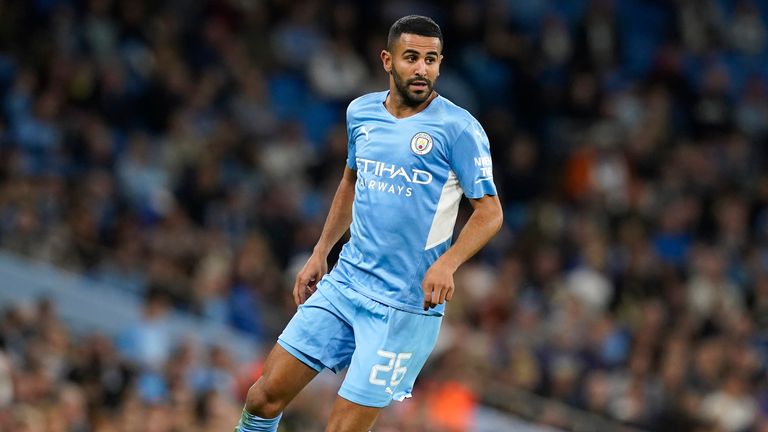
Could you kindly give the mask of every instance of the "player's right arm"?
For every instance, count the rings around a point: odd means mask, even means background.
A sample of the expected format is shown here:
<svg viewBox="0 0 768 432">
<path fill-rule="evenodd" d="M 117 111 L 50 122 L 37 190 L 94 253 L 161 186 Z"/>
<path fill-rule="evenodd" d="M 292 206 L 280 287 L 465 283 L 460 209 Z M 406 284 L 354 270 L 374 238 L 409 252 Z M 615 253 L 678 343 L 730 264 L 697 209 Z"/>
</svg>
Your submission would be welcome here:
<svg viewBox="0 0 768 432">
<path fill-rule="evenodd" d="M 328 271 L 327 258 L 332 248 L 349 228 L 352 221 L 352 207 L 354 198 L 357 173 L 346 165 L 343 176 L 335 194 L 320 237 L 309 259 L 296 276 L 293 292 L 294 299 L 297 306 L 305 302 L 308 297 L 313 294 L 317 283 Z"/>
</svg>

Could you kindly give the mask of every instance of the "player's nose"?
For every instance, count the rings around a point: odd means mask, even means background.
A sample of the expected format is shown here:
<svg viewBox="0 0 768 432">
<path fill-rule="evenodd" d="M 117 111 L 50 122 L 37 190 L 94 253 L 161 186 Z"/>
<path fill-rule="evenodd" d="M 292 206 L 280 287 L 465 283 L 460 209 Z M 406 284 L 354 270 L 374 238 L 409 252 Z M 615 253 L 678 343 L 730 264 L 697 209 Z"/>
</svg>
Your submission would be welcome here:
<svg viewBox="0 0 768 432">
<path fill-rule="evenodd" d="M 427 71 L 426 62 L 422 60 L 421 60 L 416 63 L 415 70 L 415 74 L 420 77 L 424 77 L 427 75 Z"/>
</svg>

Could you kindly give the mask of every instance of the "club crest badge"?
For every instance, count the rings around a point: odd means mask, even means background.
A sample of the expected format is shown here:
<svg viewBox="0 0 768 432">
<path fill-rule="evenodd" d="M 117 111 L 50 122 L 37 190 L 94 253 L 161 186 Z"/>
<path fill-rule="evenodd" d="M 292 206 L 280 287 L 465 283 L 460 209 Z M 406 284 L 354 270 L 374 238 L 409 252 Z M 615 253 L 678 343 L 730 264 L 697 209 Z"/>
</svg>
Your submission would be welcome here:
<svg viewBox="0 0 768 432">
<path fill-rule="evenodd" d="M 424 155 L 430 152 L 433 146 L 433 139 L 428 133 L 424 132 L 419 132 L 412 137 L 410 145 L 413 152 L 418 155 Z"/>
</svg>

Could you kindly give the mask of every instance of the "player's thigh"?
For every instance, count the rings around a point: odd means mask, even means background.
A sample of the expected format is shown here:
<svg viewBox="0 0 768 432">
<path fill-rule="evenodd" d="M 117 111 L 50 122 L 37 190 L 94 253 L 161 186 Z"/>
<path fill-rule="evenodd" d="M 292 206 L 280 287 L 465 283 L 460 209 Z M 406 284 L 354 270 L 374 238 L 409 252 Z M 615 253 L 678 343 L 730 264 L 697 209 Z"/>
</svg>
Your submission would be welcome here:
<svg viewBox="0 0 768 432">
<path fill-rule="evenodd" d="M 338 396 L 335 401 L 333 409 L 326 428 L 326 432 L 368 432 L 373 426 L 382 408 L 371 407 L 360 405 Z"/>
<path fill-rule="evenodd" d="M 251 400 L 252 403 L 274 403 L 287 404 L 317 375 L 317 371 L 300 361 L 277 343 L 265 360 L 262 375 L 254 385 L 256 390 L 249 392 L 249 399 L 262 399 L 260 400 Z"/>
<path fill-rule="evenodd" d="M 381 313 L 381 308 L 377 308 L 370 315 L 355 320 L 354 327 L 357 346 L 351 360 L 350 367 L 338 395 L 350 401 L 361 405 L 380 408 L 388 405 L 393 399 L 401 401 L 410 396 L 415 381 L 436 343 L 442 317 L 414 314 L 383 306 L 387 310 Z"/>
</svg>

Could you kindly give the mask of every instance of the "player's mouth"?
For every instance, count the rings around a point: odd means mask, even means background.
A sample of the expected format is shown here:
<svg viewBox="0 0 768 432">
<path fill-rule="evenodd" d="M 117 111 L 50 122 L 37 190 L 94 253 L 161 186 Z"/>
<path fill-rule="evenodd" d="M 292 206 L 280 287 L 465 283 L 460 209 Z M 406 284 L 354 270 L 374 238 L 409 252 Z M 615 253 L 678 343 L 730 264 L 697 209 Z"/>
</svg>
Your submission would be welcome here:
<svg viewBox="0 0 768 432">
<path fill-rule="evenodd" d="M 424 91 L 428 89 L 428 83 L 424 81 L 413 81 L 408 85 L 415 91 Z"/>
</svg>

